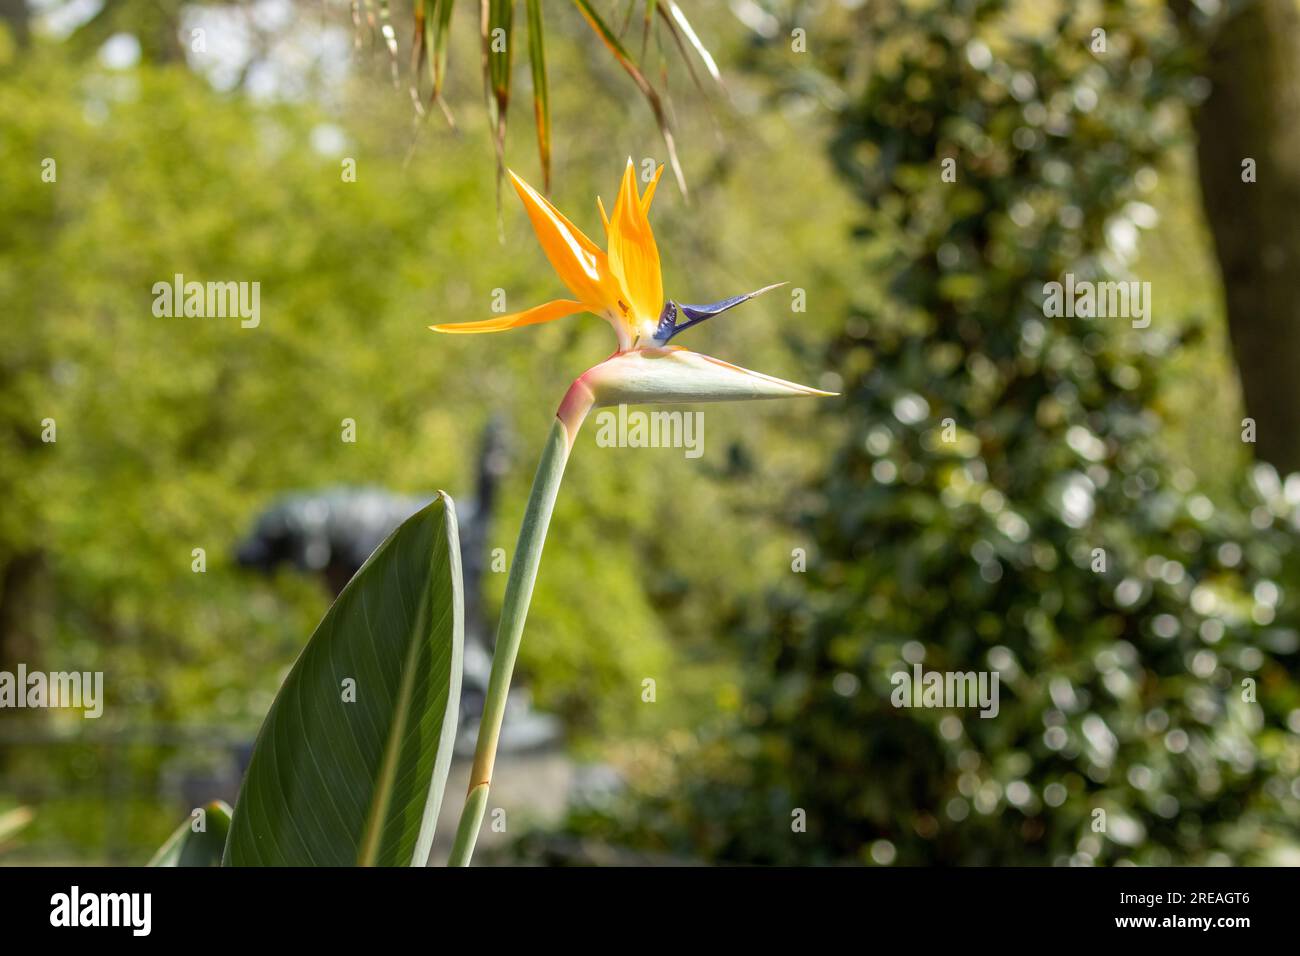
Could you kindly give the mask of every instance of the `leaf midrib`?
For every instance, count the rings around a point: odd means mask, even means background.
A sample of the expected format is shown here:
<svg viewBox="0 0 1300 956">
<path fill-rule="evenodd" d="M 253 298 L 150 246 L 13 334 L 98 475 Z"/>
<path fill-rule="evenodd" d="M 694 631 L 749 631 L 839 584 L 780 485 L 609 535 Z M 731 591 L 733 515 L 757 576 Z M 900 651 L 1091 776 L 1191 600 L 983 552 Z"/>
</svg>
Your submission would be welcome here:
<svg viewBox="0 0 1300 956">
<path fill-rule="evenodd" d="M 359 866 L 373 866 L 378 855 L 382 838 L 383 827 L 391 797 L 398 766 L 402 740 L 405 734 L 414 687 L 416 667 L 422 644 L 419 634 L 426 629 L 430 589 L 422 587 L 420 601 L 409 636 L 409 645 L 403 665 L 401 682 L 394 715 L 386 742 L 384 755 L 367 819 L 357 861 Z"/>
</svg>

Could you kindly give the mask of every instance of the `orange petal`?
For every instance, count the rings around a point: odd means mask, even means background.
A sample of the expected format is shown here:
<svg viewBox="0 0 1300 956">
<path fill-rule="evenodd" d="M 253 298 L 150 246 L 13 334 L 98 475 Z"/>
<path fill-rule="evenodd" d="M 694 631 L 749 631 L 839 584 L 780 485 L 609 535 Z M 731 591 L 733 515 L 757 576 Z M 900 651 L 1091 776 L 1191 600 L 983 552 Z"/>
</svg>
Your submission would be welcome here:
<svg viewBox="0 0 1300 956">
<path fill-rule="evenodd" d="M 617 290 L 609 272 L 606 254 L 538 192 L 511 171 L 510 178 L 524 205 L 544 253 L 560 277 L 578 299 L 607 306 L 617 306 Z"/>
<path fill-rule="evenodd" d="M 491 319 L 461 323 L 448 323 L 429 326 L 432 330 L 447 333 L 485 333 L 503 331 L 514 328 L 552 321 L 576 313 L 589 310 L 588 306 L 581 302 L 570 300 L 555 300 L 523 311 Z"/>
<path fill-rule="evenodd" d="M 641 198 L 637 194 L 633 163 L 629 158 L 610 223 L 608 264 L 610 269 L 622 288 L 632 312 L 635 325 L 653 324 L 657 319 L 662 304 L 663 294 L 659 254 Z"/>
<path fill-rule="evenodd" d="M 629 192 L 634 198 L 636 194 L 633 160 L 629 156 L 619 188 L 616 195 L 612 220 L 616 220 L 621 217 Z"/>
<path fill-rule="evenodd" d="M 660 164 L 657 169 L 653 178 L 647 187 L 641 199 L 641 207 L 643 215 L 647 216 L 656 190 L 657 184 L 664 169 L 664 165 Z"/>
</svg>

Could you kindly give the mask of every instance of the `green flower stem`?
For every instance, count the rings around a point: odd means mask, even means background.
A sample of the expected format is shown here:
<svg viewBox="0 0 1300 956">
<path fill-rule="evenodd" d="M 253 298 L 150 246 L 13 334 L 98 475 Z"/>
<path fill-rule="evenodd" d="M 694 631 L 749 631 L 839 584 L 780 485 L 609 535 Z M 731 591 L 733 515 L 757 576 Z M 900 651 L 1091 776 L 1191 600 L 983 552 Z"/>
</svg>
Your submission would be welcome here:
<svg viewBox="0 0 1300 956">
<path fill-rule="evenodd" d="M 547 531 L 571 447 L 570 433 L 558 417 L 548 437 L 533 483 L 508 578 L 483 713 L 479 728 L 469 788 L 449 860 L 450 866 L 465 866 L 469 864 L 486 809 L 488 793 L 511 679 L 538 570 Z"/>
</svg>

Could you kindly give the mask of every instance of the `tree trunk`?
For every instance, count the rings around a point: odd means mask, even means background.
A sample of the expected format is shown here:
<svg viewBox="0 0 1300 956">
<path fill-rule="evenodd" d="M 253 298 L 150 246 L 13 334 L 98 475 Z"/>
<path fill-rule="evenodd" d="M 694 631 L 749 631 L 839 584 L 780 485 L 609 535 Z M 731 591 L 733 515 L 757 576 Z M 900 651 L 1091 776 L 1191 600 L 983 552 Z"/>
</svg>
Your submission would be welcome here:
<svg viewBox="0 0 1300 956">
<path fill-rule="evenodd" d="M 1228 19 L 1213 39 L 1208 52 L 1208 75 L 1213 89 L 1196 116 L 1200 184 L 1225 288 L 1229 333 L 1239 372 L 1247 415 L 1255 420 L 1257 432 L 1256 456 L 1275 465 L 1283 473 L 1300 470 L 1300 270 L 1300 2 L 1296 0 L 1256 0 Z M 1243 162 L 1254 159 L 1256 182 L 1243 181 Z"/>
</svg>

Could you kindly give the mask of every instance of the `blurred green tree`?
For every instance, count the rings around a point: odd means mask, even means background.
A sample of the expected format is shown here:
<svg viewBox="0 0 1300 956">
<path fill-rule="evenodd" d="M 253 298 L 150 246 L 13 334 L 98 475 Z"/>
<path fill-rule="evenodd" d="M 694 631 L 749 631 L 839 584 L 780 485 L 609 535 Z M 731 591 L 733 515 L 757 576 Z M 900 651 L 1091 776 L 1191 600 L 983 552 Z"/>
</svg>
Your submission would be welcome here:
<svg viewBox="0 0 1300 956">
<path fill-rule="evenodd" d="M 512 436 L 512 465 L 489 544 L 509 556 L 536 454 L 560 398 L 575 375 L 608 353 L 608 327 L 579 318 L 497 339 L 492 349 L 432 335 L 430 322 L 484 318 L 502 293 L 511 304 L 553 296 L 560 290 L 521 209 L 504 208 L 505 241 L 497 236 L 490 164 L 477 137 L 425 136 L 412 148 L 410 103 L 364 55 L 345 82 L 323 90 L 313 76 L 269 98 L 216 90 L 197 72 L 148 60 L 120 69 L 39 35 L 22 51 L 0 40 L 0 222 L 0 296 L 13 319 L 0 328 L 0 666 L 104 670 L 108 706 L 100 722 L 56 712 L 0 712 L 0 790 L 35 807 L 25 849 L 38 859 L 145 861 L 188 805 L 178 802 L 177 779 L 210 770 L 219 750 L 252 736 L 277 686 L 329 600 L 317 583 L 291 574 L 263 580 L 234 566 L 232 549 L 267 502 L 287 490 L 373 484 L 412 494 L 464 490 L 485 417 L 499 412 Z M 571 467 L 519 665 L 541 708 L 564 718 L 574 743 L 655 736 L 712 708 L 715 674 L 736 668 L 715 637 L 739 611 L 728 568 L 781 551 L 768 503 L 806 471 L 818 430 L 810 409 L 770 407 L 741 415 L 709 410 L 705 457 L 694 468 L 674 450 L 599 449 L 591 430 Z M 844 288 L 834 251 L 845 216 L 842 187 L 827 175 L 808 181 L 808 158 L 787 148 L 790 120 L 768 109 L 714 122 L 703 105 L 680 104 L 678 128 L 706 144 L 723 123 L 747 148 L 718 160 L 693 150 L 694 205 L 669 189 L 655 200 L 668 284 L 676 298 L 701 302 L 780 278 Z M 564 76 L 602 64 L 613 82 L 557 85 L 551 100 L 557 123 L 578 130 L 594 108 L 609 119 L 598 135 L 556 142 L 557 200 L 593 236 L 600 228 L 593 194 L 614 189 L 627 157 L 664 161 L 659 134 L 580 17 L 549 34 L 549 63 Z M 751 305 L 741 324 L 701 331 L 698 343 L 800 379 L 790 343 L 813 341 L 830 324 L 840 293 L 826 294 L 827 311 L 790 328 L 775 297 Z M 180 273 L 188 279 L 260 281 L 262 322 L 154 316 L 152 286 Z M 757 210 L 744 200 L 764 190 L 801 194 L 804 205 Z M 652 709 L 639 701 L 647 674 L 673 689 Z M 536 147 L 522 135 L 509 145 L 529 164 Z M 357 421 L 357 443 L 340 441 L 342 418 Z M 206 571 L 192 572 L 193 548 L 205 549 Z M 490 601 L 498 599 L 505 575 L 489 575 Z"/>
<path fill-rule="evenodd" d="M 578 828 L 703 858 L 764 863 L 874 862 L 970 864 L 1296 862 L 1300 757 L 1295 598 L 1300 475 L 1283 482 L 1267 464 L 1231 478 L 1232 497 L 1212 502 L 1188 470 L 1172 467 L 1160 439 L 1158 371 L 1181 343 L 1158 308 L 1149 329 L 1132 328 L 1128 318 L 1069 318 L 1044 309 L 1045 284 L 1073 272 L 1081 281 L 1125 280 L 1143 204 L 1201 89 L 1193 55 L 1164 9 L 1141 3 L 1024 7 L 995 0 L 873 4 L 811 23 L 806 5 L 775 37 L 806 26 L 814 57 L 769 50 L 781 75 L 837 104 L 833 156 L 861 202 L 856 251 L 865 278 L 826 356 L 843 377 L 845 439 L 806 502 L 808 571 L 754 614 L 740 646 L 749 679 L 737 717 L 711 725 L 677 770 L 648 785 L 628 815 L 578 814 Z M 920 664 L 926 671 L 997 672 L 1001 682 L 1000 713 L 894 707 L 892 676 Z M 1219 467 L 1237 467 L 1238 451 L 1223 449 Z"/>
</svg>

